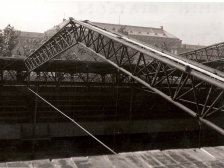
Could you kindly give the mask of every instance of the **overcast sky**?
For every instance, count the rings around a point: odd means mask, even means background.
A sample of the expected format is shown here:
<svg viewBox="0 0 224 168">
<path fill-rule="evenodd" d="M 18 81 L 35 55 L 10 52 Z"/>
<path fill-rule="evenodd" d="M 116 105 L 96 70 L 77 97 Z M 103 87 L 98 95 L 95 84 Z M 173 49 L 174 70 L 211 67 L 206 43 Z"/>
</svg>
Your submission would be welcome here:
<svg viewBox="0 0 224 168">
<path fill-rule="evenodd" d="M 0 29 L 3 29 L 7 24 L 11 24 L 16 29 L 27 31 L 39 32 L 43 32 L 48 29 L 61 22 L 63 18 L 73 17 L 79 20 L 87 20 L 101 22 L 114 23 L 118 24 L 120 19 L 120 24 L 125 24 L 150 27 L 158 27 L 163 26 L 165 30 L 179 38 L 185 43 L 192 44 L 208 45 L 224 41 L 224 3 L 198 2 L 199 3 L 185 2 L 162 2 L 140 2 L 136 1 L 126 2 L 109 2 L 103 1 L 99 2 L 95 1 L 80 2 L 71 0 L 0 0 L 1 9 L 0 12 Z"/>
</svg>

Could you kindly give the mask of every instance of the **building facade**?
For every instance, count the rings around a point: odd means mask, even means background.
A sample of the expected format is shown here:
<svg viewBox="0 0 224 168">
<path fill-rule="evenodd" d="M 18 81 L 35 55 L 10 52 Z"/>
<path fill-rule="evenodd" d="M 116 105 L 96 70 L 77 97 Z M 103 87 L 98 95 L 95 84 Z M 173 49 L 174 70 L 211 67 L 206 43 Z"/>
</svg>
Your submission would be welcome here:
<svg viewBox="0 0 224 168">
<path fill-rule="evenodd" d="M 140 41 L 166 50 L 171 52 L 175 54 L 177 54 L 178 48 L 182 47 L 181 46 L 182 41 L 178 38 L 164 30 L 163 26 L 159 27 L 161 28 L 143 27 L 139 26 L 121 25 L 117 24 L 101 23 L 94 22 L 94 24 L 105 29 L 112 31 L 118 32 Z"/>
<path fill-rule="evenodd" d="M 127 36 L 131 38 L 133 38 L 139 41 L 168 51 L 174 54 L 179 54 L 185 52 L 203 47 L 203 46 L 196 45 L 182 44 L 182 40 L 181 40 L 175 36 L 168 32 L 164 30 L 163 25 L 159 28 L 147 27 L 137 26 L 125 25 L 106 23 L 93 22 L 91 23 L 95 25 L 110 31 L 113 31 Z M 26 56 L 26 57 L 42 44 L 45 40 L 49 38 L 57 32 L 63 25 L 65 20 L 63 20 L 63 22 L 44 32 L 45 33 L 27 32 L 21 31 L 20 34 L 18 38 L 18 45 L 13 49 L 12 54 L 13 55 L 19 55 Z M 74 47 L 74 51 L 71 50 L 72 55 L 77 57 L 77 51 L 80 50 L 76 47 Z M 68 54 L 69 52 L 65 53 Z M 85 58 L 88 59 L 88 57 Z"/>
</svg>

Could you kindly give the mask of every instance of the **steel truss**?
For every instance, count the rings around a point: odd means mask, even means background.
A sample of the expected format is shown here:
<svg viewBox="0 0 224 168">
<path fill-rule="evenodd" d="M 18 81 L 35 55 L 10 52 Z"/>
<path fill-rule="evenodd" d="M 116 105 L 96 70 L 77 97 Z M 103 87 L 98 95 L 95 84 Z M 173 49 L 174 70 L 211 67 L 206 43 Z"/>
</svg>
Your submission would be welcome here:
<svg viewBox="0 0 224 168">
<path fill-rule="evenodd" d="M 224 104 L 223 100 L 224 78 L 214 70 L 206 66 L 172 55 L 164 53 L 161 51 L 150 46 L 147 46 L 123 36 L 103 29 L 96 26 L 89 22 L 85 22 L 77 21 L 71 18 L 70 20 L 66 22 L 64 27 L 32 54 L 25 60 L 29 73 L 58 55 L 62 53 L 78 43 L 93 52 L 103 60 L 108 62 L 118 69 L 121 74 L 126 74 L 129 81 L 134 81 L 141 84 L 169 101 L 200 121 L 223 135 L 224 135 L 224 131 L 221 126 L 214 124 L 213 119 L 222 114 L 217 112 L 223 111 Z"/>
<path fill-rule="evenodd" d="M 19 84 L 23 81 L 34 84 L 49 85 L 56 84 L 57 86 L 68 85 L 72 85 L 77 84 L 87 86 L 91 85 L 92 86 L 97 85 L 102 86 L 109 85 L 113 85 L 119 83 L 119 85 L 124 85 L 129 86 L 130 82 L 127 78 L 127 76 L 118 72 L 118 70 L 109 64 L 104 62 L 79 61 L 75 60 L 53 60 L 42 66 L 34 71 L 28 73 L 24 63 L 24 59 L 12 58 L 0 58 L 0 67 L 4 67 L 0 71 L 0 84 Z M 23 77 L 27 75 L 26 79 Z"/>
<path fill-rule="evenodd" d="M 186 52 L 179 54 L 179 55 L 188 59 L 190 59 L 204 64 L 211 67 L 218 69 L 222 71 L 224 71 L 223 60 L 224 62 L 224 43 L 222 42 L 223 43 L 214 44 L 209 46 L 194 50 L 187 52 Z"/>
<path fill-rule="evenodd" d="M 86 73 L 77 73 L 55 72 L 30 72 L 25 81 L 27 84 L 36 85 L 36 84 L 41 85 L 49 85 L 64 86 L 68 85 L 69 86 L 73 85 L 92 86 L 108 86 L 115 85 L 119 84 L 119 86 L 130 86 L 133 82 L 129 80 L 128 76 L 121 74 L 117 73 L 111 74 Z M 4 70 L 3 72 L 2 70 L 2 74 L 0 77 L 0 84 L 5 85 L 21 85 L 21 81 L 23 81 L 23 76 L 19 73 L 22 73 L 14 70 Z"/>
</svg>

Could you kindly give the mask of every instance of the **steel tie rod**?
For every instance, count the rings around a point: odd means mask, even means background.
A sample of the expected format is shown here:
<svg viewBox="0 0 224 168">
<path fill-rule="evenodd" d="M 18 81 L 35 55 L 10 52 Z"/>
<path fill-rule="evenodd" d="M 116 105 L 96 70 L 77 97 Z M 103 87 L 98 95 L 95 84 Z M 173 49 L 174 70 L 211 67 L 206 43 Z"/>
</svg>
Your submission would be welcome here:
<svg viewBox="0 0 224 168">
<path fill-rule="evenodd" d="M 67 118 L 73 123 L 76 125 L 90 136 L 103 146 L 107 149 L 114 154 L 118 154 L 117 153 L 105 144 L 92 134 L 86 129 L 78 123 L 73 119 L 64 113 L 60 110 L 45 99 L 37 93 L 30 88 L 28 86 L 28 90 L 38 97 L 40 99 L 50 106 L 57 111 Z"/>
</svg>

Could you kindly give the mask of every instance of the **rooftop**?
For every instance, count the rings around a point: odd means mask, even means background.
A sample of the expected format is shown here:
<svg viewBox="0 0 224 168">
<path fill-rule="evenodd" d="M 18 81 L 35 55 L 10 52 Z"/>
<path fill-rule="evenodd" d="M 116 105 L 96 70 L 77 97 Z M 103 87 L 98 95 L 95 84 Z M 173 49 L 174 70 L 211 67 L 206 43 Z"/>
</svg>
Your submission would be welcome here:
<svg viewBox="0 0 224 168">
<path fill-rule="evenodd" d="M 50 160 L 48 159 L 41 160 L 21 161 L 0 163 L 0 167 L 61 167 L 82 168 L 86 167 L 87 168 L 93 167 L 102 168 L 147 168 L 210 168 L 208 167 L 217 168 L 224 168 L 224 149 L 223 145 L 218 147 L 206 147 L 194 149 L 179 149 L 165 150 L 161 151 L 159 150 L 147 151 L 143 151 L 127 153 L 120 153 L 116 155 L 87 156 L 85 157 L 75 157 L 55 159 Z"/>
<path fill-rule="evenodd" d="M 131 35 L 139 35 L 150 36 L 163 37 L 170 38 L 174 38 L 178 39 L 177 37 L 171 34 L 164 30 L 162 26 L 160 27 L 162 28 L 145 27 L 140 26 L 124 25 L 116 24 L 106 23 L 92 22 L 95 24 L 106 29 L 112 30 L 114 29 L 118 29 L 122 27 L 124 27 L 127 32 Z"/>
</svg>

